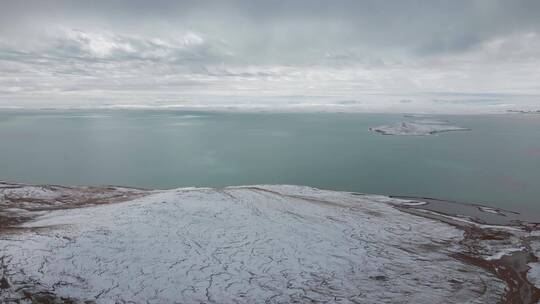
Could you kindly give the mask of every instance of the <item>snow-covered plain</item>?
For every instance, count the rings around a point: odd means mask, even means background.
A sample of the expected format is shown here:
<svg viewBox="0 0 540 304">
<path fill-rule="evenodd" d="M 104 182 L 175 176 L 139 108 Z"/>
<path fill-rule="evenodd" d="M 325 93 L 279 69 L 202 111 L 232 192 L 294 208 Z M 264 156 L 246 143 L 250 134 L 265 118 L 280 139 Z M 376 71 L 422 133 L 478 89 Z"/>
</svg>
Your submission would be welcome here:
<svg viewBox="0 0 540 304">
<path fill-rule="evenodd" d="M 453 253 L 461 251 L 462 231 L 448 224 L 403 212 L 392 206 L 408 202 L 380 196 L 328 191 L 296 186 L 254 186 L 217 189 L 181 189 L 149 192 L 148 196 L 121 203 L 47 212 L 22 226 L 30 231 L 3 235 L 0 242 L 3 271 L 9 283 L 0 300 L 16 299 L 24 291 L 80 301 L 93 301 L 97 303 L 236 303 L 336 302 L 341 303 L 495 303 L 504 293 L 505 283 L 485 270 L 451 257 Z"/>
<path fill-rule="evenodd" d="M 399 135 L 422 136 L 445 132 L 454 131 L 465 131 L 469 130 L 469 129 L 449 124 L 447 121 L 426 119 L 424 120 L 418 120 L 407 122 L 407 121 L 394 124 L 390 125 L 386 125 L 370 128 L 370 130 L 386 135 Z"/>
</svg>

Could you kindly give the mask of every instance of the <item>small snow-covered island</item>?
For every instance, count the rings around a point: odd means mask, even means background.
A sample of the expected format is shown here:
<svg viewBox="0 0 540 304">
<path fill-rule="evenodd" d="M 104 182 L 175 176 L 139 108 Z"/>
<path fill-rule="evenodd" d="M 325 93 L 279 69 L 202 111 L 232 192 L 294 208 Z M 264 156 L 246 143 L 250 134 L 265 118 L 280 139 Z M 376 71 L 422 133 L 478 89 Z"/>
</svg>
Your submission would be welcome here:
<svg viewBox="0 0 540 304">
<path fill-rule="evenodd" d="M 454 131 L 469 131 L 470 129 L 452 125 L 447 121 L 443 120 L 423 119 L 422 120 L 406 121 L 390 125 L 385 125 L 377 127 L 370 128 L 370 130 L 384 135 L 392 135 L 415 136 L 421 136 L 432 135 L 438 133 Z"/>
<path fill-rule="evenodd" d="M 88 187 L 40 186 L 2 182 L 0 186 L 0 303 L 343 303 L 536 303 L 540 298 L 540 264 L 540 232 L 535 224 L 508 220 L 508 225 L 491 224 L 469 216 L 458 216 L 430 210 L 427 200 L 331 191 L 299 186 L 271 186 L 267 185 L 215 188 L 183 188 L 168 190 L 147 190 L 116 187 Z M 491 217 L 509 219 L 512 215 L 501 210 L 471 206 Z"/>
</svg>

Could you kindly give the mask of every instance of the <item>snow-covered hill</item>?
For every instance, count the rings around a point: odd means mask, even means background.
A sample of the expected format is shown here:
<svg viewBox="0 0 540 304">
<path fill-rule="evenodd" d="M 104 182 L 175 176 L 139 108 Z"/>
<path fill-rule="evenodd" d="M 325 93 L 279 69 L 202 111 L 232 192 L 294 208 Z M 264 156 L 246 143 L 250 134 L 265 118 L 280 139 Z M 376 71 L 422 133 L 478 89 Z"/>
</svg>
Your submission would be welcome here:
<svg viewBox="0 0 540 304">
<path fill-rule="evenodd" d="M 310 302 L 353 303 L 495 303 L 507 296 L 508 288 L 503 277 L 498 277 L 487 267 L 480 267 L 468 260 L 471 248 L 465 240 L 470 232 L 454 225 L 402 211 L 412 202 L 381 196 L 329 191 L 297 186 L 245 186 L 220 189 L 190 188 L 161 191 L 149 191 L 109 188 L 115 198 L 124 190 L 128 201 L 80 208 L 20 211 L 30 220 L 0 234 L 0 276 L 1 300 L 7 303 L 11 300 L 61 302 L 67 299 L 74 302 L 105 303 L 271 303 Z M 4 205 L 12 202 L 17 188 L 2 192 Z M 517 238 L 505 242 L 520 251 Z M 32 194 L 32 186 L 19 188 Z M 18 211 L 10 206 L 8 211 L 15 215 Z M 500 228 L 504 231 L 518 230 L 511 228 Z"/>
</svg>

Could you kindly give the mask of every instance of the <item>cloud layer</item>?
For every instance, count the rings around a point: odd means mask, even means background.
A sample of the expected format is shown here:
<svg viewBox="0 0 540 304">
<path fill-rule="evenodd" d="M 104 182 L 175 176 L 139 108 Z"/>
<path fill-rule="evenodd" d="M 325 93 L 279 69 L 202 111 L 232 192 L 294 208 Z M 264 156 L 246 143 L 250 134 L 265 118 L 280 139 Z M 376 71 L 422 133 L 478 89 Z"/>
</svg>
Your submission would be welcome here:
<svg viewBox="0 0 540 304">
<path fill-rule="evenodd" d="M 540 105 L 540 1 L 346 1 L 334 2 L 318 0 L 283 1 L 80 1 L 5 1 L 0 1 L 0 106 L 31 106 L 129 104 L 210 106 L 261 105 L 287 107 L 303 105 L 331 106 L 355 110 L 466 111 L 469 107 L 487 111 Z"/>
</svg>

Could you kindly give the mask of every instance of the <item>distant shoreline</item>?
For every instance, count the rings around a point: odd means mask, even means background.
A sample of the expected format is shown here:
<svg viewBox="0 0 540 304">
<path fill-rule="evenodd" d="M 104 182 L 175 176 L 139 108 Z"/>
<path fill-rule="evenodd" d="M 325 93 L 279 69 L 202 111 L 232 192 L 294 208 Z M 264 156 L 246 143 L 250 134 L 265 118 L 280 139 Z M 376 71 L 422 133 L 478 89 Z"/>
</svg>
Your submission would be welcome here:
<svg viewBox="0 0 540 304">
<path fill-rule="evenodd" d="M 208 113 L 251 113 L 288 114 L 301 113 L 310 114 L 317 113 L 340 114 L 378 114 L 401 115 L 405 117 L 453 116 L 458 115 L 458 116 L 493 115 L 526 114 L 538 114 L 534 111 L 520 111 L 500 109 L 485 111 L 440 111 L 436 112 L 432 111 L 409 111 L 405 109 L 387 110 L 380 110 L 368 108 L 358 108 L 336 105 L 302 106 L 281 106 L 259 105 L 242 106 L 228 105 L 219 106 L 211 105 L 182 105 L 164 106 L 134 105 L 124 106 L 121 105 L 117 106 L 103 106 L 73 107 L 69 106 L 63 107 L 30 107 L 8 106 L 0 106 L 0 112 L 15 112 L 38 111 L 49 112 L 92 111 L 157 111 L 161 112 L 170 111 L 178 111 Z"/>
</svg>

